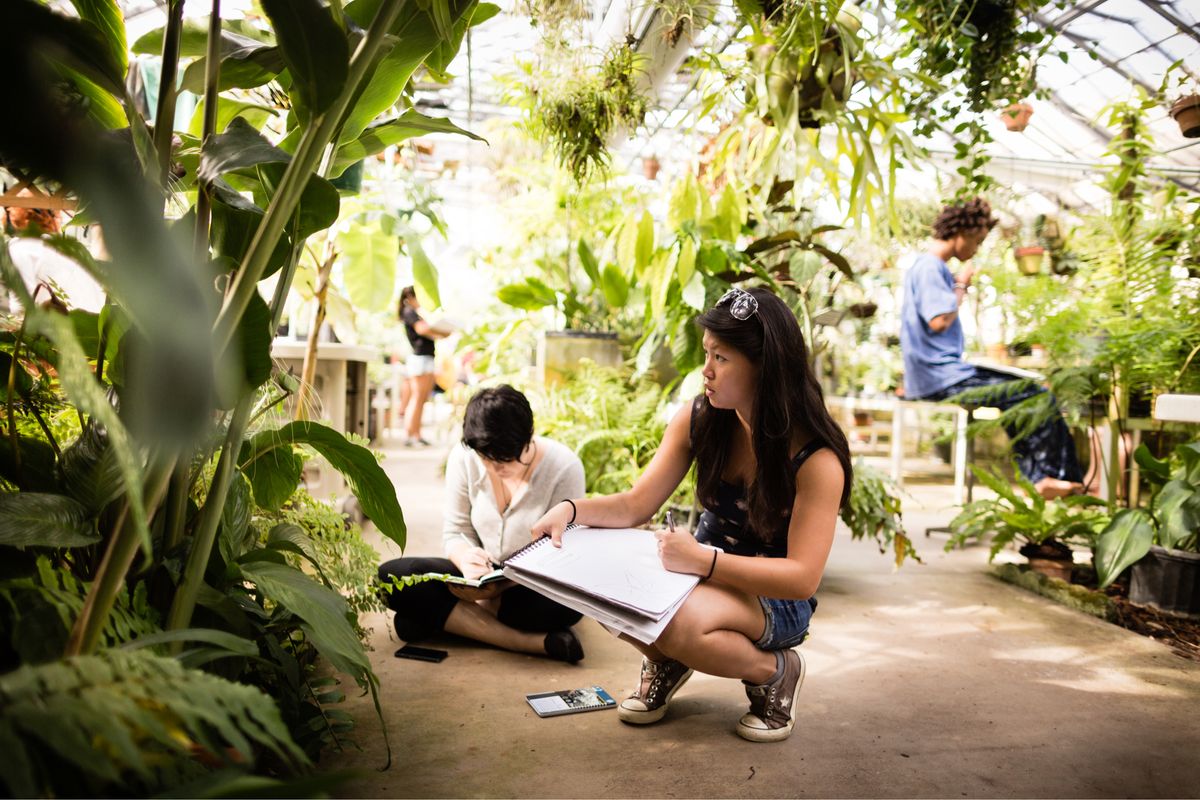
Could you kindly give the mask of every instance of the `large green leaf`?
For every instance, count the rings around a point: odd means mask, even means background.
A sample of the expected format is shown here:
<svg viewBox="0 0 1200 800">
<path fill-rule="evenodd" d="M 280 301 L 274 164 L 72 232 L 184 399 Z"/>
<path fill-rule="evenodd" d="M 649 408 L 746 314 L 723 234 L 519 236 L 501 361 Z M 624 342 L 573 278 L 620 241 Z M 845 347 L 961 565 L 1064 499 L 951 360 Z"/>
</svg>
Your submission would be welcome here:
<svg viewBox="0 0 1200 800">
<path fill-rule="evenodd" d="M 1148 553 L 1154 538 L 1153 520 L 1145 511 L 1138 509 L 1125 509 L 1118 512 L 1097 539 L 1094 554 L 1094 566 L 1101 589 L 1107 587 L 1127 568 L 1141 559 Z"/>
<path fill-rule="evenodd" d="M 429 55 L 443 40 L 439 34 L 431 11 L 416 2 L 407 2 L 398 19 L 389 32 L 398 42 L 375 69 L 347 115 L 339 141 L 343 143 L 355 141 L 378 116 L 394 106 L 414 72 Z M 345 7 L 345 13 L 359 26 L 365 28 L 371 24 L 382 0 L 356 0 Z M 473 11 L 475 0 L 452 0 L 448 7 L 452 24 Z"/>
<path fill-rule="evenodd" d="M 502 302 L 515 308 L 530 311 L 557 305 L 557 294 L 543 282 L 535 278 L 529 278 L 523 282 L 503 287 L 497 291 L 497 296 Z"/>
<path fill-rule="evenodd" d="M 577 246 L 577 252 L 579 256 L 580 263 L 593 286 L 599 286 L 600 282 L 600 269 L 595 255 L 585 238 L 580 237 Z"/>
<path fill-rule="evenodd" d="M 250 487 L 244 475 L 235 468 L 226 497 L 225 504 L 222 509 L 218 544 L 222 557 L 226 563 L 232 562 L 240 556 L 245 549 L 247 536 L 254 532 L 249 526 L 252 508 Z"/>
<path fill-rule="evenodd" d="M 242 261 L 255 235 L 265 212 L 253 202 L 236 191 L 226 181 L 218 179 L 209 186 L 212 196 L 212 220 L 210 232 L 210 240 L 215 253 L 238 263 Z M 290 238 L 285 234 L 280 237 L 270 257 L 263 277 L 268 277 L 280 268 L 287 258 L 291 250 Z"/>
<path fill-rule="evenodd" d="M 15 443 L 10 435 L 0 436 L 0 476 L 24 491 L 45 492 L 54 492 L 59 490 L 55 477 L 56 454 L 48 442 L 32 437 L 18 436 Z"/>
<path fill-rule="evenodd" d="M 611 308 L 615 309 L 624 307 L 628 299 L 630 285 L 624 274 L 616 265 L 610 263 L 605 265 L 602 275 L 601 287 L 606 301 Z"/>
<path fill-rule="evenodd" d="M 233 88 L 252 88 L 263 85 L 276 78 L 285 68 L 282 51 L 279 47 L 250 38 L 223 33 L 220 42 L 221 65 L 218 85 L 221 92 Z M 203 96 L 206 78 L 207 58 L 202 56 L 193 60 L 184 71 L 180 88 Z"/>
<path fill-rule="evenodd" d="M 655 237 L 654 222 L 651 214 L 647 211 L 642 214 L 638 224 L 635 255 L 636 271 L 639 275 L 651 262 L 655 249 Z"/>
<path fill-rule="evenodd" d="M 402 512 L 392 483 L 370 450 L 348 441 L 343 435 L 326 426 L 306 421 L 298 421 L 275 431 L 265 431 L 255 436 L 242 451 L 241 466 L 249 474 L 255 463 L 277 451 L 290 452 L 295 445 L 308 445 L 326 459 L 333 468 L 341 472 L 360 503 L 364 512 L 384 536 L 404 547 L 406 530 Z"/>
<path fill-rule="evenodd" d="M 7 29 L 14 35 L 26 37 L 26 44 L 51 61 L 78 71 L 109 93 L 119 96 L 123 95 L 126 66 L 123 52 L 118 55 L 106 34 L 95 22 L 60 15 L 32 0 L 6 0 L 4 12 L 4 21 Z"/>
<path fill-rule="evenodd" d="M 294 213 L 296 239 L 301 240 L 334 224 L 338 218 L 341 198 L 336 188 L 329 181 L 314 174 L 309 177 L 301 194 L 300 200 Z M 273 198 L 287 166 L 281 163 L 268 163 L 259 167 L 255 172 L 267 197 Z M 289 223 L 288 230 L 293 229 Z"/>
<path fill-rule="evenodd" d="M 438 133 L 462 135 L 478 141 L 486 141 L 481 137 L 457 126 L 448 119 L 428 117 L 414 110 L 408 110 L 398 118 L 372 125 L 362 132 L 358 138 L 344 143 L 338 148 L 337 157 L 329 177 L 337 177 L 349 166 L 364 158 L 382 152 L 386 147 L 400 143 L 411 138 L 431 133 Z"/>
<path fill-rule="evenodd" d="M 286 447 L 277 445 L 276 431 L 266 431 L 243 443 L 239 456 L 239 464 L 242 471 L 250 481 L 256 503 L 264 509 L 276 512 L 295 492 L 300 480 L 303 462 L 290 446 Z"/>
<path fill-rule="evenodd" d="M 123 13 L 116 0 L 71 0 L 81 19 L 91 23 L 100 31 L 109 48 L 111 60 L 121 66 L 123 73 L 128 65 L 126 34 Z"/>
<path fill-rule="evenodd" d="M 437 269 L 424 251 L 418 239 L 410 237 L 405 241 L 412 263 L 414 286 L 422 305 L 431 309 L 438 309 L 441 305 Z"/>
<path fill-rule="evenodd" d="M 369 225 L 356 225 L 338 236 L 337 245 L 342 255 L 343 278 L 350 301 L 357 307 L 366 311 L 382 311 L 388 308 L 394 291 L 398 250 L 396 237 L 386 235 L 377 221 Z"/>
<path fill-rule="evenodd" d="M 240 351 L 242 366 L 241 376 L 247 387 L 256 388 L 262 385 L 270 378 L 273 368 L 270 352 L 273 335 L 271 328 L 271 312 L 266 302 L 259 293 L 255 292 L 251 297 L 247 309 L 240 322 L 238 336 L 241 344 Z"/>
<path fill-rule="evenodd" d="M 1147 446 L 1142 442 L 1134 452 L 1134 458 L 1141 471 L 1153 480 L 1163 483 L 1170 479 L 1170 466 L 1168 460 L 1161 460 L 1154 457 Z"/>
<path fill-rule="evenodd" d="M 203 146 L 198 177 L 206 183 L 230 171 L 267 163 L 288 163 L 291 159 L 291 155 L 273 145 L 247 121 L 240 117 L 235 117 L 223 133 L 214 136 Z"/>
<path fill-rule="evenodd" d="M 125 490 L 119 463 L 102 426 L 94 424 L 87 424 L 73 443 L 63 450 L 60 466 L 65 490 L 93 514 L 97 514 L 109 503 L 116 499 Z"/>
<path fill-rule="evenodd" d="M 299 100 L 295 109 L 302 119 L 320 114 L 330 107 L 341 93 L 348 77 L 349 48 L 344 31 L 334 19 L 329 8 L 317 0 L 260 0 L 263 9 L 272 22 L 275 33 Z"/>
<path fill-rule="evenodd" d="M 208 24 L 207 20 L 186 19 L 183 23 L 180 37 L 179 52 L 180 57 L 185 59 L 202 57 L 207 53 Z M 244 21 L 234 20 L 223 20 L 224 27 L 221 32 L 220 53 L 226 55 L 245 49 L 253 49 L 264 46 L 264 41 L 237 31 L 228 30 L 228 26 L 235 26 Z M 162 55 L 165 27 L 159 27 L 139 37 L 130 48 L 132 53 L 146 55 Z M 254 32 L 255 37 L 262 34 Z"/>
<path fill-rule="evenodd" d="M 267 561 L 250 561 L 239 564 L 244 579 L 254 582 L 265 595 L 281 605 L 303 621 L 302 628 L 311 642 L 338 669 L 353 676 L 363 686 L 373 675 L 365 650 L 349 620 L 349 608 L 343 597 L 298 570 L 288 566 Z"/>
<path fill-rule="evenodd" d="M 1158 520 L 1158 543 L 1163 547 L 1174 549 L 1186 549 L 1200 530 L 1200 491 L 1192 485 L 1182 480 L 1177 479 L 1166 482 L 1154 498 L 1153 511 Z"/>
<path fill-rule="evenodd" d="M 101 540 L 88 510 L 72 498 L 61 495 L 26 492 L 0 494 L 0 544 L 18 547 L 73 547 L 91 545 Z"/>
<path fill-rule="evenodd" d="M 217 115 L 214 130 L 218 132 L 225 131 L 235 118 L 242 117 L 254 128 L 261 130 L 276 113 L 276 109 L 264 104 L 237 100 L 219 96 Z M 203 132 L 205 112 L 205 101 L 201 99 L 196 108 L 188 125 L 187 132 L 192 137 L 200 138 Z"/>
<path fill-rule="evenodd" d="M 479 3 L 465 13 L 453 24 L 449 23 L 450 11 L 450 3 L 446 0 L 440 0 L 441 6 L 438 10 L 444 18 L 438 28 L 445 32 L 448 28 L 449 35 L 442 33 L 442 42 L 429 54 L 424 63 L 426 68 L 436 80 L 448 82 L 453 79 L 446 71 L 460 50 L 461 44 L 468 27 L 475 27 L 500 13 L 501 9 L 497 6 L 490 3 Z"/>
<path fill-rule="evenodd" d="M 234 655 L 246 657 L 254 657 L 259 655 L 259 648 L 254 642 L 226 631 L 207 628 L 187 628 L 156 633 L 142 636 L 121 646 L 119 649 L 129 651 L 178 642 L 201 642 L 218 647 Z"/>
</svg>

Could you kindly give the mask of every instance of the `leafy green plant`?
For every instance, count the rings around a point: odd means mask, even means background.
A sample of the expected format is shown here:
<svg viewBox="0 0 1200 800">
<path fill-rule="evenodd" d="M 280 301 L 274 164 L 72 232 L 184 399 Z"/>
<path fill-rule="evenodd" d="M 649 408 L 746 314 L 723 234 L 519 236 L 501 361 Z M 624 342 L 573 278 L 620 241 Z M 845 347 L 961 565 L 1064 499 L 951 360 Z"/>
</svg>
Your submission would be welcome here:
<svg viewBox="0 0 1200 800">
<path fill-rule="evenodd" d="M 205 763 L 229 765 L 275 761 L 279 765 L 306 767 L 309 760 L 296 748 L 271 698 L 258 689 L 234 683 L 198 670 L 184 668 L 174 659 L 138 652 L 108 651 L 35 666 L 25 666 L 0 678 L 0 739 L 7 749 L 0 776 L 11 796 L 93 796 L 126 792 L 154 793 L 205 773 Z"/>
<path fill-rule="evenodd" d="M 860 457 L 854 465 L 854 476 L 848 501 L 840 512 L 840 517 L 850 530 L 853 540 L 874 539 L 881 553 L 893 550 L 896 568 L 901 566 L 907 557 L 922 563 L 903 527 L 901 502 L 898 489 L 888 476 L 870 465 Z"/>
<path fill-rule="evenodd" d="M 304 452 L 316 451 L 341 473 L 383 534 L 403 546 L 406 532 L 394 490 L 372 453 L 328 427 L 305 422 L 264 427 L 261 415 L 280 400 L 268 350 L 307 238 L 335 223 L 341 207 L 332 180 L 347 166 L 441 123 L 412 112 L 389 116 L 417 68 L 443 74 L 469 27 L 499 11 L 475 0 L 361 0 L 329 6 L 315 0 L 263 0 L 261 18 L 225 21 L 214 12 L 208 31 L 182 24 L 182 3 L 173 3 L 166 27 L 133 44 L 134 51 L 162 53 L 162 91 L 155 125 L 148 124 L 126 93 L 126 34 L 116 2 L 77 2 L 74 18 L 32 0 L 13 0 L 5 14 L 18 45 L 0 51 L 0 66 L 16 87 L 7 100 L 23 126 L 0 130 L 0 155 L 7 170 L 73 195 L 104 232 L 108 255 L 98 260 L 70 236 L 42 238 L 97 279 L 110 296 L 102 313 L 62 315 L 33 303 L 12 263 L 7 241 L 0 240 L 0 274 L 25 311 L 0 337 L 5 383 L 0 462 L 5 489 L 0 525 L 5 597 L 0 613 L 57 644 L 65 622 L 71 627 L 58 653 L 93 665 L 116 658 L 108 646 L 154 647 L 170 666 L 127 669 L 152 687 L 138 725 L 148 724 L 155 711 L 201 718 L 248 756 L 247 740 L 284 754 L 271 769 L 283 775 L 302 766 L 298 744 L 313 756 L 346 725 L 328 705 L 341 694 L 318 673 L 317 654 L 377 696 L 377 685 L 351 607 L 324 570 L 350 581 L 361 566 L 325 557 L 344 542 L 317 544 L 300 526 L 281 521 L 263 533 L 252 520 L 255 508 L 278 511 L 296 492 Z M 138 793 L 144 781 L 132 750 L 117 758 L 71 727 L 45 725 L 38 742 L 69 758 L 128 765 L 101 773 L 110 793 Z M 205 94 L 198 136 L 184 132 L 173 148 L 174 88 L 182 71 L 182 84 Z M 104 724 L 112 703 L 105 693 L 83 692 L 66 711 L 94 726 Z M 248 686 L 223 688 L 193 667 L 270 690 L 270 697 Z M 187 732 L 223 757 L 218 739 L 191 725 Z M 127 749 L 114 720 L 101 730 L 110 746 Z M 249 757 L 226 767 L 241 775 L 260 767 Z M 78 425 L 54 425 L 57 406 L 77 417 Z M 76 669 L 69 661 L 39 666 L 53 676 Z M 188 777 L 180 772 L 154 785 L 165 789 Z M 239 693 L 256 699 L 222 707 L 220 702 Z M 268 298 L 259 286 L 269 276 L 278 276 Z M 186 669 L 182 681 L 161 670 Z M 15 660 L 36 656 L 17 649 Z"/>
<path fill-rule="evenodd" d="M 1015 541 L 1037 545 L 1053 540 L 1064 544 L 1073 543 L 1091 547 L 1098 533 L 1110 521 L 1104 502 L 1090 496 L 1074 496 L 1048 501 L 1041 497 L 1031 482 L 1014 469 L 1018 492 L 1001 473 L 972 466 L 972 470 L 979 481 L 997 495 L 966 504 L 950 524 L 953 533 L 946 545 L 946 550 L 964 546 L 968 541 L 990 540 L 989 562 L 1003 549 Z"/>
<path fill-rule="evenodd" d="M 620 371 L 601 367 L 584 362 L 570 380 L 534 394 L 535 419 L 539 432 L 572 448 L 582 461 L 585 473 L 585 486 L 588 493 L 609 494 L 628 489 L 648 464 L 657 448 L 667 423 L 666 412 L 669 393 L 653 381 L 632 379 Z"/>
<path fill-rule="evenodd" d="M 1154 488 L 1148 509 L 1124 509 L 1118 512 L 1096 541 L 1094 563 L 1101 588 L 1108 586 L 1126 569 L 1144 557 L 1155 544 L 1164 548 L 1200 553 L 1200 443 L 1192 442 L 1176 447 L 1170 459 L 1155 459 L 1144 443 L 1135 452 L 1133 456 Z"/>
<path fill-rule="evenodd" d="M 597 70 L 582 69 L 561 87 L 549 81 L 537 91 L 537 120 L 535 129 L 541 132 L 554 149 L 561 163 L 580 184 L 606 171 L 609 161 L 608 146 L 611 138 L 621 128 L 632 130 L 641 124 L 648 107 L 648 101 L 636 84 L 641 57 L 629 46 L 623 43 L 615 46 L 605 55 Z"/>
</svg>

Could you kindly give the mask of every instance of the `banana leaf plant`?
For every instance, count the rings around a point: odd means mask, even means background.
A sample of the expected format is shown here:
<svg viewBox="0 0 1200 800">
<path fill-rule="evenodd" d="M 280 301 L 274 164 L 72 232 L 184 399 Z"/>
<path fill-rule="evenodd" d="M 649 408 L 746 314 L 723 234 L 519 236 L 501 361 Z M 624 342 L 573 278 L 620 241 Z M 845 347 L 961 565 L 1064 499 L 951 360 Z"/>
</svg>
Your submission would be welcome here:
<svg viewBox="0 0 1200 800">
<path fill-rule="evenodd" d="M 0 335 L 5 384 L 0 455 L 0 543 L 5 579 L 31 581 L 42 563 L 72 580 L 57 583 L 58 621 L 69 629 L 60 656 L 73 660 L 103 654 L 116 635 L 135 645 L 141 632 L 115 625 L 138 586 L 146 587 L 137 615 L 161 635 L 151 641 L 160 658 L 183 659 L 185 642 L 201 642 L 240 663 L 266 661 L 287 671 L 288 655 L 302 639 L 377 698 L 378 683 L 345 602 L 314 570 L 298 567 L 305 547 L 293 537 L 251 542 L 248 508 L 281 506 L 299 485 L 303 452 L 317 452 L 341 473 L 383 535 L 404 546 L 406 530 L 393 487 L 371 452 L 328 427 L 303 421 L 276 428 L 266 423 L 288 384 L 274 373 L 269 347 L 305 240 L 338 220 L 340 199 L 330 181 L 349 164 L 421 131 L 450 125 L 409 112 L 389 117 L 418 68 L 444 73 L 467 31 L 499 10 L 476 0 L 364 0 L 326 5 L 317 0 L 263 0 L 261 21 L 222 20 L 216 0 L 206 28 L 184 25 L 181 0 L 169 2 L 167 27 L 135 44 L 135 50 L 160 48 L 163 81 L 154 125 L 145 120 L 126 88 L 128 61 L 123 18 L 116 0 L 74 0 L 74 17 L 32 0 L 11 0 L 4 11 L 13 42 L 0 53 L 13 123 L 0 129 L 0 161 L 12 176 L 68 191 L 104 233 L 106 257 L 94 258 L 71 236 L 43 236 L 43 243 L 75 262 L 103 286 L 109 299 L 99 315 L 40 308 L 23 284 L 6 241 L 0 240 L 0 277 L 25 310 Z M 47 731 L 50 758 L 65 745 L 118 736 L 97 705 L 72 728 Z M 176 79 L 204 94 L 199 135 L 172 131 Z M 0 773 L 12 792 L 62 794 L 53 768 Z M 214 703 L 207 742 L 239 747 L 233 718 L 241 709 Z M 79 766 L 103 786 L 129 786 L 122 776 L 90 762 Z M 153 698 L 170 710 L 185 697 L 165 690 Z M 268 636 L 254 620 L 272 620 L 287 636 Z M 275 291 L 264 298 L 259 282 L 277 273 Z M 4 649 L 3 669 L 17 667 L 22 658 Z M 172 754 L 191 759 L 185 736 Z M 216 668 L 194 657 L 184 669 Z M 249 757 L 221 763 L 250 769 Z M 22 618 L 20 608 L 7 607 L 5 619 Z"/>
</svg>

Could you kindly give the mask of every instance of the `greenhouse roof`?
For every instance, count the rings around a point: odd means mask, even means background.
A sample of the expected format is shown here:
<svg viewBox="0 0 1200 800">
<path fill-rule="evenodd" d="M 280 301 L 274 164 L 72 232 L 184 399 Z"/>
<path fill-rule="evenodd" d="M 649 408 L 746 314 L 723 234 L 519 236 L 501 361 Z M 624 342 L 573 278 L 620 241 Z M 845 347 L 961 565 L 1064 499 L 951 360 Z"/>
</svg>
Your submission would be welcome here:
<svg viewBox="0 0 1200 800">
<path fill-rule="evenodd" d="M 1163 179 L 1200 192 L 1200 139 L 1184 139 L 1168 113 L 1172 90 L 1164 90 L 1164 76 L 1173 63 L 1194 87 L 1200 86 L 1200 5 L 1182 0 L 1085 0 L 1063 11 L 1050 2 L 1035 16 L 1035 23 L 1058 32 L 1052 48 L 1037 64 L 1037 82 L 1047 97 L 1033 100 L 1034 114 L 1024 133 L 1008 133 L 998 116 L 988 121 L 993 137 L 990 171 L 996 179 L 1033 188 L 1067 206 L 1090 205 L 1100 200 L 1092 186 L 1110 139 L 1116 134 L 1105 109 L 1115 100 L 1129 100 L 1139 89 L 1155 101 L 1146 119 L 1160 153 L 1151 166 Z M 475 30 L 448 71 L 456 78 L 449 84 L 419 83 L 413 96 L 418 109 L 474 129 L 490 118 L 518 118 L 521 111 L 505 99 L 502 77 L 516 74 L 516 59 L 536 53 L 541 31 L 530 23 L 527 0 L 496 0 L 504 12 Z M 682 46 L 666 75 L 652 80 L 655 103 L 641 130 L 615 148 L 615 163 L 629 167 L 638 157 L 654 153 L 669 162 L 678 152 L 686 161 L 717 128 L 716 121 L 696 119 L 699 77 L 691 71 Z M 590 17 L 581 26 L 596 54 L 615 41 L 631 35 L 644 53 L 661 44 L 650 32 L 659 8 L 641 0 L 592 0 Z M 690 52 L 722 52 L 737 38 L 738 16 L 731 0 L 717 0 L 714 23 L 694 32 Z M 124 0 L 131 38 L 163 23 L 164 0 Z M 954 158 L 953 140 L 946 134 L 925 142 L 936 165 L 948 165 Z M 462 163 L 471 145 L 464 141 L 446 141 L 437 158 Z M 225 13 L 250 6 L 249 0 L 225 0 Z M 201 12 L 199 4 L 188 4 L 188 14 Z M 863 3 L 870 11 L 878 5 Z"/>
</svg>

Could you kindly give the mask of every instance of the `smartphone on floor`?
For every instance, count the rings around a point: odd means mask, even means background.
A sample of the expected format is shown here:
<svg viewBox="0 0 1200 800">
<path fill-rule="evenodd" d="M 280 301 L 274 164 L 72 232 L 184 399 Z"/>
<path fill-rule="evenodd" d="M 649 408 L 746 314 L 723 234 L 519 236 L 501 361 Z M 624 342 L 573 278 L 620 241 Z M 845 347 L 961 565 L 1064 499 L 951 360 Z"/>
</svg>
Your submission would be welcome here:
<svg viewBox="0 0 1200 800">
<path fill-rule="evenodd" d="M 394 652 L 395 657 L 439 663 L 449 655 L 447 651 L 410 645 L 406 645 Z"/>
</svg>

